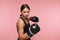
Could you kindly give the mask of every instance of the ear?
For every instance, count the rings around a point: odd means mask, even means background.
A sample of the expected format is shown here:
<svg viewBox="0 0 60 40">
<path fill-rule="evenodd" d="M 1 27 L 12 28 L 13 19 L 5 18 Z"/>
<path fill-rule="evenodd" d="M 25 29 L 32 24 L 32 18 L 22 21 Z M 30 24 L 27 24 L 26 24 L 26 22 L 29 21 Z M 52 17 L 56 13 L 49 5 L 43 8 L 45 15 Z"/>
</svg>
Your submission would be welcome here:
<svg viewBox="0 0 60 40">
<path fill-rule="evenodd" d="M 19 15 L 22 16 L 22 14 Z"/>
</svg>

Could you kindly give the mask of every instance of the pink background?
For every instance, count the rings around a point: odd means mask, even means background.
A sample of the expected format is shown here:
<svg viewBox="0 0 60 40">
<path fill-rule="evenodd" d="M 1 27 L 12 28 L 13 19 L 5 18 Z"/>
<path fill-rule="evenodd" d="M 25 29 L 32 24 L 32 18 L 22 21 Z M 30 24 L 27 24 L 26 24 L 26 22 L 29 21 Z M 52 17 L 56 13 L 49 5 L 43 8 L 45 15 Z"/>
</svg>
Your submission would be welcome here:
<svg viewBox="0 0 60 40">
<path fill-rule="evenodd" d="M 20 11 L 20 6 L 25 3 L 26 3 L 30 6 L 31 10 L 30 12 L 30 16 L 34 16 L 35 15 L 39 17 L 40 21 L 38 23 L 41 29 L 42 30 L 31 38 L 33 40 L 60 40 L 60 1 L 58 0 L 47 0 L 49 1 L 45 0 L 0 0 L 0 40 L 17 40 L 18 36 L 16 28 L 16 24 L 18 17 L 19 19 Z"/>
</svg>

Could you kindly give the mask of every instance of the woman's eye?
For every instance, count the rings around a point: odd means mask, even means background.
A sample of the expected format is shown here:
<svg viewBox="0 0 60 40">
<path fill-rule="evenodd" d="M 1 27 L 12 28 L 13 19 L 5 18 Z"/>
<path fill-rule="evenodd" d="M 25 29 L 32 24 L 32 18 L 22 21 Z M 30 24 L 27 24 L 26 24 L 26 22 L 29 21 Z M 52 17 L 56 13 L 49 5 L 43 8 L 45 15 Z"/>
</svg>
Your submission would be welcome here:
<svg viewBox="0 0 60 40">
<path fill-rule="evenodd" d="M 29 11 L 23 11 L 23 13 L 29 13 Z"/>
<path fill-rule="evenodd" d="M 26 12 L 29 13 L 29 11 Z"/>
<path fill-rule="evenodd" d="M 25 10 L 24 13 L 26 13 Z"/>
</svg>

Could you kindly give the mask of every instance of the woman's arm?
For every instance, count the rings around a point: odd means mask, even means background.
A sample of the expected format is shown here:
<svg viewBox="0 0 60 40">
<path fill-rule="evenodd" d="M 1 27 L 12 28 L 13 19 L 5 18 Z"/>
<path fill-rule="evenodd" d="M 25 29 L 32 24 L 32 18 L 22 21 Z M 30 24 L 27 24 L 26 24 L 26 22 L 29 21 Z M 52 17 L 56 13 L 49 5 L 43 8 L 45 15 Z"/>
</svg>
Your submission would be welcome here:
<svg viewBox="0 0 60 40">
<path fill-rule="evenodd" d="M 23 40 L 28 38 L 27 37 L 26 33 L 22 33 L 24 32 L 23 26 L 24 28 L 24 23 L 22 19 L 19 19 L 17 23 L 17 26 L 19 38 L 19 39 Z"/>
</svg>

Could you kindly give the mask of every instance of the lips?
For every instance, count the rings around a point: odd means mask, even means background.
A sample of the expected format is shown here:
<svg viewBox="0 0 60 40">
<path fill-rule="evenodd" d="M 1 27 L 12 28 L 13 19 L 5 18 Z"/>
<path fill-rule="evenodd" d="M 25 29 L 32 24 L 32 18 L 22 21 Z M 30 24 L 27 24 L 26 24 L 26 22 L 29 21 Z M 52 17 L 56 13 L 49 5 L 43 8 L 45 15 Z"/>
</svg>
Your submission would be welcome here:
<svg viewBox="0 0 60 40">
<path fill-rule="evenodd" d="M 28 17 L 28 15 L 25 16 Z"/>
</svg>

